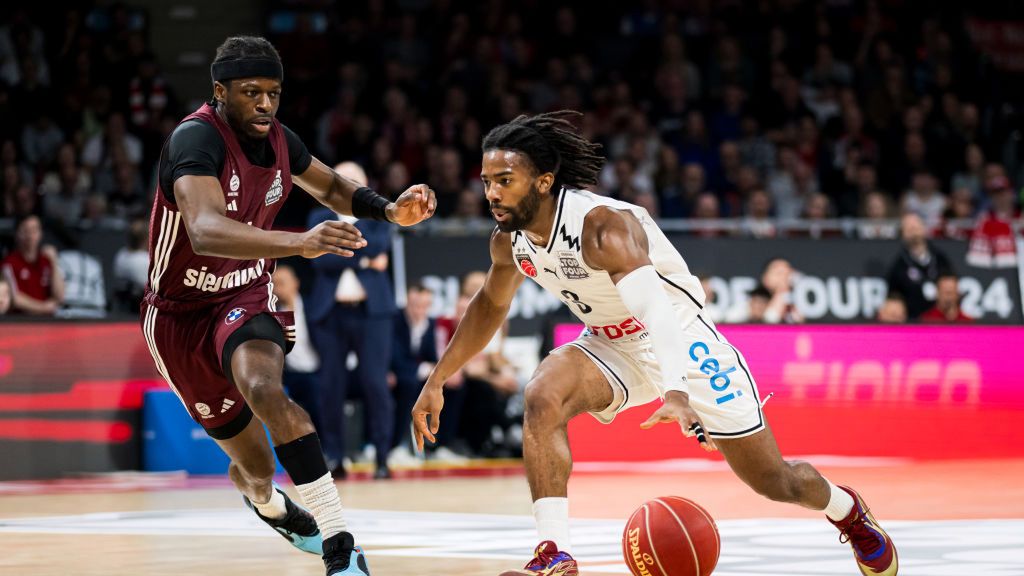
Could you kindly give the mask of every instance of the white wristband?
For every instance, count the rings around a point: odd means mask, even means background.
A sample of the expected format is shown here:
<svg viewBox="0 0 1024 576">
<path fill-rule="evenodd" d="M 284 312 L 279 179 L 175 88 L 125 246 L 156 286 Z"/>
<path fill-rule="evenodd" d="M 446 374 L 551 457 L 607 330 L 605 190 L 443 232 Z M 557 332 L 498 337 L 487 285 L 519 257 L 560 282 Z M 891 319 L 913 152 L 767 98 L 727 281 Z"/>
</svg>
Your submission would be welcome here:
<svg viewBox="0 0 1024 576">
<path fill-rule="evenodd" d="M 681 323 L 657 273 L 652 265 L 646 265 L 634 270 L 619 280 L 616 286 L 625 306 L 646 328 L 649 333 L 652 349 L 661 369 L 662 381 L 658 383 L 663 398 L 666 392 L 674 390 L 688 393 L 686 343 Z"/>
</svg>

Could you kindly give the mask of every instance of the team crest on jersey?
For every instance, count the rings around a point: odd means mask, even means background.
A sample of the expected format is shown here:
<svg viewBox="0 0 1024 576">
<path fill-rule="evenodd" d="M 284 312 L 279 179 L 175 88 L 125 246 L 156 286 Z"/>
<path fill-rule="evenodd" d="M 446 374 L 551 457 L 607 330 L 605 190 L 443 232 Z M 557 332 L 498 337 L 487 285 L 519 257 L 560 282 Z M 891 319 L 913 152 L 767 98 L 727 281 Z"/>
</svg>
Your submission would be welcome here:
<svg viewBox="0 0 1024 576">
<path fill-rule="evenodd" d="M 515 256 L 516 261 L 523 273 L 532 278 L 536 277 L 538 272 L 529 255 L 525 253 L 520 253 Z"/>
<path fill-rule="evenodd" d="M 283 194 L 283 190 L 281 172 L 282 171 L 278 170 L 275 178 L 265 197 L 265 205 L 269 206 L 275 203 L 281 199 Z"/>
<path fill-rule="evenodd" d="M 238 191 L 240 187 L 240 179 L 237 173 L 233 173 L 231 178 L 229 182 L 229 188 L 230 190 L 228 196 L 238 196 L 237 190 Z"/>
<path fill-rule="evenodd" d="M 208 419 L 213 417 L 210 407 L 204 403 L 196 403 L 195 406 L 196 411 L 198 412 L 203 419 Z"/>
<path fill-rule="evenodd" d="M 238 320 L 245 314 L 245 310 L 242 308 L 234 308 L 229 312 L 225 318 L 225 323 L 229 325 L 232 324 Z"/>
<path fill-rule="evenodd" d="M 575 252 L 569 251 L 558 251 L 559 265 L 563 275 L 568 279 L 573 280 L 584 279 L 589 277 L 588 273 L 582 266 L 576 256 Z"/>
</svg>

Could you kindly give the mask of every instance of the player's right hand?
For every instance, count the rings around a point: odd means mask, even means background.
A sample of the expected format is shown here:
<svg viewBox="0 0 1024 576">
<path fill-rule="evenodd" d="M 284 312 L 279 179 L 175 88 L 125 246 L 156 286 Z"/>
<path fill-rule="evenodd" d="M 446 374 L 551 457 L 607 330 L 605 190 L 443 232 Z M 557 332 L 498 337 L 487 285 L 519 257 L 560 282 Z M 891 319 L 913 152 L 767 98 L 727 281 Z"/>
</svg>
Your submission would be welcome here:
<svg viewBox="0 0 1024 576">
<path fill-rule="evenodd" d="M 345 257 L 350 257 L 354 255 L 353 250 L 366 246 L 366 240 L 362 237 L 362 233 L 351 223 L 333 220 L 323 222 L 306 232 L 302 234 L 302 245 L 301 256 L 307 258 L 315 258 L 324 254 L 333 254 Z"/>
<path fill-rule="evenodd" d="M 678 422 L 684 435 L 688 437 L 697 436 L 700 441 L 700 446 L 709 452 L 718 449 L 711 437 L 707 435 L 698 415 L 689 404 L 687 394 L 676 391 L 671 391 L 666 394 L 664 404 L 640 425 L 642 429 L 649 429 L 658 424 Z"/>
<path fill-rule="evenodd" d="M 443 386 L 433 385 L 429 381 L 424 385 L 412 411 L 412 420 L 414 428 L 414 438 L 419 452 L 423 452 L 424 444 L 424 438 L 432 443 L 437 442 L 435 437 L 439 428 L 439 417 L 444 403 L 443 394 Z M 430 417 L 429 424 L 427 419 L 428 415 Z"/>
</svg>

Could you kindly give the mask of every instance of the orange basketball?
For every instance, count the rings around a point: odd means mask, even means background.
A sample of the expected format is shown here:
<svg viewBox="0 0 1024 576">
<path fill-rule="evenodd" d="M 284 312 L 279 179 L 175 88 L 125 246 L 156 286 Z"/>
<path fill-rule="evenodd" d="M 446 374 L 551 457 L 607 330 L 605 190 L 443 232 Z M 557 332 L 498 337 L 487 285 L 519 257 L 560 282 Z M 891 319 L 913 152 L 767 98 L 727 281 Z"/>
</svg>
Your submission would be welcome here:
<svg viewBox="0 0 1024 576">
<path fill-rule="evenodd" d="M 623 536 L 623 556 L 633 576 L 710 576 L 717 564 L 720 552 L 720 538 L 715 522 L 708 512 L 691 500 L 674 496 L 665 496 L 646 502 L 633 513 L 626 524 Z"/>
</svg>

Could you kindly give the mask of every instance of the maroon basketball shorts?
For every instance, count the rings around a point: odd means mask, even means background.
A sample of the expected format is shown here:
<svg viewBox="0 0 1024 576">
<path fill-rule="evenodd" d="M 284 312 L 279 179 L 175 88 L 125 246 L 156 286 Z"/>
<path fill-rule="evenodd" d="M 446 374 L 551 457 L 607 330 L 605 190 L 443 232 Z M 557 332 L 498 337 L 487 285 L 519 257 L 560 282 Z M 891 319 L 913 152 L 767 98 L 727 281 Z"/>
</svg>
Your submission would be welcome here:
<svg viewBox="0 0 1024 576">
<path fill-rule="evenodd" d="M 275 297 L 269 294 L 269 286 L 254 286 L 226 301 L 194 309 L 178 310 L 160 305 L 159 309 L 145 300 L 141 307 L 141 322 L 146 340 L 158 370 L 192 417 L 214 438 L 230 438 L 242 430 L 252 415 L 238 389 L 225 374 L 222 361 L 225 347 L 232 335 L 259 315 L 266 314 L 279 324 L 284 334 L 275 333 L 276 326 L 269 330 L 245 330 L 246 339 L 267 339 L 281 342 L 294 339 L 294 321 L 292 312 L 277 312 L 274 308 Z M 253 325 L 267 324 L 266 318 L 259 318 Z M 231 338 L 232 347 L 241 343 Z"/>
</svg>

